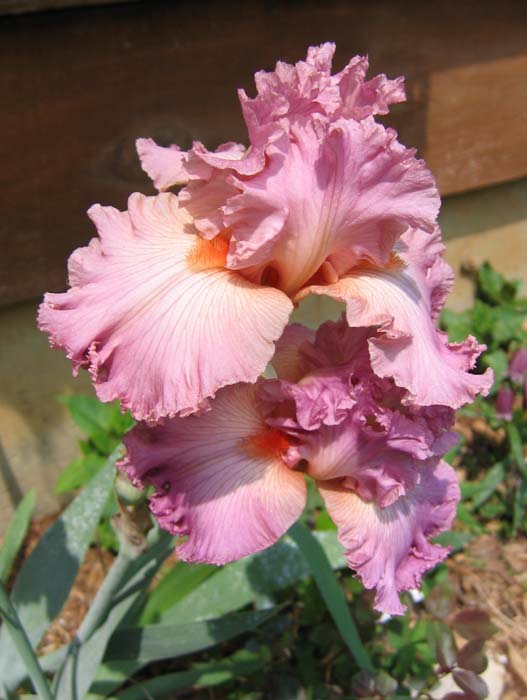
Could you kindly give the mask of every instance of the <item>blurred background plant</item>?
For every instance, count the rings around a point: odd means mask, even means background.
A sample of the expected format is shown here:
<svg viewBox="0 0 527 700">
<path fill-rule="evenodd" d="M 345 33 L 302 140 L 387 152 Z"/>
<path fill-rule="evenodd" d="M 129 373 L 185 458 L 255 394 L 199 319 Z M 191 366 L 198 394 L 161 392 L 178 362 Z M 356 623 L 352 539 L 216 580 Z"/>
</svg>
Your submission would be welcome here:
<svg viewBox="0 0 527 700">
<path fill-rule="evenodd" d="M 56 492 L 78 494 L 29 552 L 23 545 L 35 501 L 31 493 L 19 505 L 0 552 L 0 578 L 10 595 L 2 588 L 1 609 L 5 622 L 0 632 L 0 698 L 11 698 L 18 688 L 29 698 L 33 687 L 40 697 L 135 700 L 175 697 L 284 700 L 433 698 L 473 700 L 487 698 L 485 643 L 501 635 L 507 623 L 489 618 L 486 599 L 474 606 L 456 568 L 484 533 L 493 532 L 505 543 L 527 532 L 527 477 L 524 447 L 526 441 L 527 299 L 520 295 L 520 284 L 506 280 L 487 264 L 469 272 L 477 283 L 474 307 L 462 313 L 444 311 L 441 322 L 453 342 L 471 333 L 489 346 L 479 368 L 493 367 L 497 379 L 490 396 L 459 412 L 457 427 L 462 439 L 448 456 L 462 476 L 462 500 L 455 529 L 439 538 L 443 544 L 450 544 L 457 556 L 425 577 L 422 594 L 404 595 L 409 609 L 404 617 L 381 616 L 372 610 L 372 597 L 346 567 L 334 527 L 312 485 L 303 519 L 285 538 L 267 551 L 221 568 L 179 562 L 173 553 L 173 538 L 159 530 L 147 514 L 146 496 L 115 475 L 115 462 L 121 454 L 120 440 L 134 422 L 114 404 L 104 404 L 83 395 L 61 398 L 84 435 L 79 456 L 61 473 Z"/>
</svg>

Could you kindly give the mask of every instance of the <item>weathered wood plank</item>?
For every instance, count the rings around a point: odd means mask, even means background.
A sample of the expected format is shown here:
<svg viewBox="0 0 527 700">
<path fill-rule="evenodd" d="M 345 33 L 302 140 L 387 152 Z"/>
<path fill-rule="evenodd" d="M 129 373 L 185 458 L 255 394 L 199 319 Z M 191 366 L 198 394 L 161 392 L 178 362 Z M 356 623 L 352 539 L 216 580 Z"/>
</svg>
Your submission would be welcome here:
<svg viewBox="0 0 527 700">
<path fill-rule="evenodd" d="M 527 54 L 527 4 L 521 0 L 497 3 L 492 0 L 432 3 L 391 0 L 319 3 L 274 3 L 261 0 L 250 3 L 149 2 L 0 18 L 0 184 L 3 206 L 0 221 L 0 304 L 38 296 L 46 289 L 62 289 L 65 284 L 65 259 L 72 249 L 88 240 L 93 231 L 83 212 L 95 201 L 125 207 L 127 194 L 133 190 L 152 191 L 137 165 L 132 143 L 136 136 L 148 135 L 188 146 L 193 136 L 212 146 L 226 140 L 246 140 L 235 92 L 240 85 L 253 93 L 252 74 L 259 67 L 271 68 L 278 57 L 292 62 L 305 55 L 306 46 L 330 39 L 337 42 L 337 66 L 354 53 L 370 53 L 373 73 L 406 74 L 410 101 L 396 108 L 388 121 L 399 129 L 402 141 L 419 147 L 420 153 L 429 159 L 444 195 L 518 177 L 527 171 L 527 150 L 525 146 L 525 58 Z"/>
</svg>

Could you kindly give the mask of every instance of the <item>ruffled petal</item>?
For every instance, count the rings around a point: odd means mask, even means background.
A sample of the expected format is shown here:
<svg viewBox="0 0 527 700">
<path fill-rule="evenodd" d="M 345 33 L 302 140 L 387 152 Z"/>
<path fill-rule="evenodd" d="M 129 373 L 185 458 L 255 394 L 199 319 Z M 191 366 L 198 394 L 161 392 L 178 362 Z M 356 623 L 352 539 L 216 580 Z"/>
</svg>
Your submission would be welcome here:
<svg viewBox="0 0 527 700">
<path fill-rule="evenodd" d="M 444 462 L 440 461 L 433 465 L 427 466 L 420 471 L 420 482 L 408 496 L 401 498 L 387 508 L 380 508 L 376 503 L 363 500 L 355 492 L 343 488 L 337 481 L 330 484 L 319 482 L 319 488 L 330 515 L 337 525 L 348 563 L 355 570 L 366 588 L 376 588 L 375 609 L 391 614 L 401 614 L 405 611 L 397 592 L 419 587 L 423 573 L 447 557 L 449 549 L 430 543 L 428 539 L 449 528 L 454 517 L 460 494 L 455 472 Z"/>
<path fill-rule="evenodd" d="M 389 506 L 414 487 L 418 479 L 418 468 L 413 457 L 389 446 L 385 434 L 377 432 L 366 424 L 366 416 L 349 413 L 346 420 L 335 426 L 325 426 L 314 432 L 298 435 L 298 444 L 291 446 L 287 454 L 288 460 L 292 465 L 303 459 L 307 465 L 307 473 L 321 483 L 340 478 L 343 484 L 354 491 L 364 500 L 373 500 L 382 507 Z"/>
<path fill-rule="evenodd" d="M 242 89 L 238 92 L 246 123 L 253 143 L 259 139 L 261 130 L 276 122 L 288 129 L 313 115 L 330 120 L 335 120 L 342 117 L 360 120 L 368 116 L 387 113 L 390 105 L 405 100 L 404 79 L 388 80 L 385 75 L 380 75 L 366 82 L 365 78 L 368 68 L 368 58 L 357 56 L 352 58 L 346 67 L 335 75 L 331 75 L 332 61 L 336 46 L 329 42 L 318 46 L 309 47 L 306 61 L 299 61 L 294 65 L 279 61 L 273 72 L 259 71 L 255 76 L 257 95 L 251 99 Z"/>
<path fill-rule="evenodd" d="M 396 141 L 395 134 L 368 118 L 360 122 L 339 120 L 327 128 L 313 122 L 294 130 L 294 138 L 279 140 L 268 149 L 268 163 L 262 172 L 247 180 L 235 179 L 243 194 L 232 197 L 224 209 L 224 222 L 233 230 L 227 266 L 234 269 L 260 265 L 273 267 L 277 278 L 276 286 L 292 295 L 317 273 L 326 281 L 331 281 L 361 260 L 385 264 L 398 237 L 410 227 L 420 226 L 432 232 L 439 207 L 439 198 L 433 178 L 422 162 L 415 159 L 414 154 Z"/>
<path fill-rule="evenodd" d="M 273 544 L 299 517 L 305 505 L 306 491 L 304 475 L 288 468 L 280 457 L 288 444 L 285 436 L 267 427 L 255 398 L 255 387 L 246 385 L 224 388 L 211 403 L 211 410 L 200 415 L 163 421 L 161 425 L 149 428 L 141 424 L 132 430 L 124 439 L 129 456 L 122 466 L 137 484 L 154 486 L 156 491 L 151 500 L 151 509 L 162 527 L 175 534 L 188 535 L 188 540 L 176 548 L 179 555 L 185 561 L 224 564 L 261 550 Z"/>
<path fill-rule="evenodd" d="M 397 255 L 407 264 L 412 266 L 426 291 L 430 299 L 430 308 L 432 317 L 435 321 L 439 316 L 446 300 L 453 287 L 455 279 L 454 271 L 444 258 L 445 247 L 442 240 L 440 227 L 436 226 L 431 234 L 418 229 L 405 232 L 396 244 Z"/>
<path fill-rule="evenodd" d="M 355 403 L 350 391 L 349 379 L 347 375 L 329 372 L 325 374 L 309 375 L 300 380 L 298 384 L 284 380 L 270 380 L 262 389 L 262 396 L 269 402 L 293 402 L 295 406 L 295 418 L 299 429 L 310 431 L 318 429 L 322 425 L 337 425 L 345 419 L 349 410 Z"/>
<path fill-rule="evenodd" d="M 463 343 L 449 343 L 446 335 L 438 330 L 433 322 L 430 290 L 416 266 L 407 266 L 396 260 L 386 267 L 364 266 L 357 267 L 332 285 L 310 287 L 302 293 L 326 294 L 347 303 L 347 321 L 351 327 L 378 326 L 378 334 L 368 340 L 372 367 L 377 376 L 393 378 L 397 385 L 409 391 L 408 401 L 424 406 L 437 405 L 449 406 L 455 409 L 472 400 L 479 393 L 486 395 L 492 385 L 493 375 L 490 369 L 482 375 L 471 374 L 479 354 L 485 349 L 471 336 Z"/>
<path fill-rule="evenodd" d="M 137 419 L 151 420 L 197 410 L 222 386 L 242 381 L 254 382 L 273 356 L 274 343 L 281 334 L 292 309 L 291 301 L 277 289 L 256 286 L 224 267 L 227 243 L 220 238 L 205 242 L 194 233 L 191 219 L 179 209 L 175 195 L 167 193 L 155 197 L 131 196 L 127 213 L 96 206 L 89 211 L 101 238 L 75 254 L 69 272 L 75 286 L 65 294 L 47 294 L 39 314 L 40 328 L 50 333 L 53 345 L 66 349 L 76 368 L 88 367 L 92 373 L 97 394 L 103 402 L 119 398 Z"/>
<path fill-rule="evenodd" d="M 158 145 L 150 138 L 140 138 L 136 140 L 136 147 L 141 163 L 143 169 L 152 180 L 156 188 L 160 191 L 164 191 L 173 186 L 185 184 L 189 178 L 188 173 L 185 167 L 184 159 L 186 154 L 176 145 L 172 145 L 168 147 L 162 147 Z"/>
<path fill-rule="evenodd" d="M 225 228 L 222 209 L 228 199 L 240 191 L 229 182 L 229 175 L 224 171 L 220 170 L 213 172 L 208 180 L 191 180 L 179 194 L 180 207 L 185 209 L 194 220 L 194 225 L 205 239 L 210 239 L 223 232 Z"/>
</svg>

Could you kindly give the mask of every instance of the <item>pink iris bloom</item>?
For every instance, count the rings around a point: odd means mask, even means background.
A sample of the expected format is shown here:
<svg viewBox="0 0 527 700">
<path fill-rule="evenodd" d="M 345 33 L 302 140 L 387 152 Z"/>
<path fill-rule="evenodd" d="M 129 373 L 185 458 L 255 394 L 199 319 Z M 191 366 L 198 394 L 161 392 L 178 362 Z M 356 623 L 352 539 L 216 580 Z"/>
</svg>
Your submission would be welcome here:
<svg viewBox="0 0 527 700">
<path fill-rule="evenodd" d="M 404 100 L 402 79 L 390 80 L 382 75 L 366 81 L 367 60 L 356 56 L 339 74 L 331 75 L 332 43 L 310 49 L 306 60 L 293 66 L 279 62 L 274 72 L 256 74 L 256 98 L 239 93 L 250 140 L 249 148 L 228 142 L 212 153 L 197 142 L 187 153 L 174 146 L 163 148 L 146 138 L 137 142 L 142 164 L 160 191 L 183 185 L 180 193 L 162 192 L 154 198 L 132 194 L 125 212 L 97 205 L 88 212 L 100 235 L 69 258 L 69 292 L 46 295 L 39 314 L 40 327 L 50 334 L 52 345 L 65 349 L 75 368 L 88 367 L 100 400 L 118 399 L 139 420 L 152 421 L 202 411 L 221 386 L 255 382 L 270 360 L 295 304 L 309 294 L 322 294 L 345 302 L 349 327 L 374 327 L 367 346 L 374 373 L 407 391 L 408 400 L 423 406 L 445 405 L 456 408 L 490 387 L 491 376 L 469 374 L 481 349 L 473 337 L 460 344 L 450 344 L 434 323 L 453 277 L 444 260 L 436 222 L 440 201 L 433 177 L 416 154 L 399 143 L 394 132 L 376 123 L 373 115 L 387 113 L 390 104 Z"/>
<path fill-rule="evenodd" d="M 251 145 L 228 143 L 211 152 L 198 142 L 187 152 L 139 138 L 137 145 L 142 164 L 160 192 L 154 197 L 132 194 L 125 212 L 97 205 L 88 211 L 99 235 L 86 247 L 75 251 L 69 260 L 69 292 L 46 295 L 38 316 L 41 328 L 50 333 L 52 345 L 65 349 L 75 368 L 88 368 L 100 400 L 118 399 L 140 422 L 125 438 L 127 456 L 121 465 L 137 485 L 154 485 L 151 509 L 163 528 L 187 538 L 177 546 L 182 559 L 223 564 L 271 546 L 299 517 L 306 503 L 306 474 L 316 482 L 349 560 L 366 587 L 376 589 L 375 608 L 395 615 L 405 610 L 397 593 L 417 586 L 423 574 L 449 552 L 429 539 L 450 526 L 460 494 L 454 472 L 440 457 L 456 442 L 451 430 L 455 409 L 490 389 L 493 373 L 471 374 L 482 347 L 473 337 L 453 345 L 437 327 L 437 318 L 453 282 L 452 271 L 445 261 L 437 217 L 440 201 L 433 177 L 420 160 L 373 118 L 404 98 L 403 79 L 389 80 L 383 74 L 366 81 L 367 60 L 358 56 L 334 76 L 331 71 L 333 44 L 308 49 L 307 60 L 256 74 L 256 98 L 239 93 Z M 346 314 L 338 323 L 325 323 L 316 333 L 300 325 L 287 325 L 293 307 L 310 294 L 323 295 L 345 302 Z M 277 379 L 259 377 L 271 361 Z"/>
<path fill-rule="evenodd" d="M 223 564 L 268 547 L 284 534 L 300 515 L 306 503 L 306 473 L 316 481 L 329 513 L 335 522 L 350 566 L 354 568 L 367 588 L 376 588 L 375 608 L 395 615 L 405 611 L 397 592 L 418 586 L 423 573 L 447 556 L 448 550 L 428 540 L 450 526 L 459 496 L 455 473 L 440 457 L 456 441 L 449 429 L 453 422 L 453 409 L 443 406 L 420 407 L 412 403 L 408 393 L 373 372 L 368 343 L 375 334 L 375 327 L 355 331 L 343 320 L 338 323 L 325 323 L 316 334 L 301 326 L 291 325 L 281 339 L 273 363 L 279 379 L 223 388 L 202 415 L 174 418 L 152 427 L 140 422 L 125 438 L 128 456 L 121 466 L 137 485 L 153 484 L 152 511 L 165 529 L 188 538 L 178 546 L 178 553 L 185 561 Z"/>
</svg>

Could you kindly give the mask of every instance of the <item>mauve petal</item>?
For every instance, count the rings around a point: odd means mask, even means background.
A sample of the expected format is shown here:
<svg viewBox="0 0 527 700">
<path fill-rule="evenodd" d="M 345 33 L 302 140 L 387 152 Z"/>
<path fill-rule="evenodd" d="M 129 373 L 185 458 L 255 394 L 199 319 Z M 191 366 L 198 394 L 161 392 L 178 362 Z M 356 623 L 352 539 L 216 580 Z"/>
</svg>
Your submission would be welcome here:
<svg viewBox="0 0 527 700">
<path fill-rule="evenodd" d="M 421 406 L 442 405 L 457 408 L 473 400 L 478 392 L 486 396 L 492 384 L 493 374 L 489 368 L 482 376 L 469 373 L 483 349 L 471 335 L 464 343 L 448 343 L 446 335 L 438 330 L 433 321 L 430 289 L 417 266 L 395 261 L 384 268 L 372 266 L 357 267 L 332 285 L 309 287 L 304 293 L 326 294 L 347 303 L 347 318 L 349 325 L 355 327 L 378 326 L 378 334 L 368 340 L 373 371 L 379 376 L 393 378 L 397 385 L 409 390 L 408 400 Z"/>
<path fill-rule="evenodd" d="M 238 385 L 222 389 L 211 403 L 211 410 L 200 415 L 167 420 L 152 429 L 140 424 L 124 438 L 129 457 L 121 466 L 138 485 L 152 484 L 157 489 L 151 500 L 151 509 L 162 527 L 175 534 L 188 535 L 188 540 L 178 546 L 177 551 L 182 560 L 223 564 L 264 549 L 276 542 L 299 517 L 305 505 L 306 491 L 304 475 L 288 468 L 281 458 L 281 449 L 287 447 L 287 440 L 266 426 L 255 398 L 255 386 Z"/>
<path fill-rule="evenodd" d="M 101 238 L 74 253 L 70 265 L 70 275 L 75 286 L 65 294 L 47 294 L 39 314 L 40 327 L 51 335 L 52 344 L 66 350 L 75 367 L 89 367 L 97 394 L 103 402 L 119 398 L 137 419 L 156 420 L 164 416 L 195 411 L 222 386 L 242 381 L 255 382 L 273 355 L 274 343 L 281 334 L 292 308 L 290 300 L 276 289 L 256 286 L 222 266 L 227 245 L 220 238 L 208 243 L 194 234 L 191 219 L 178 208 L 176 196 L 167 193 L 155 197 L 131 196 L 126 214 L 96 205 L 90 212 Z"/>
<path fill-rule="evenodd" d="M 292 464 L 304 459 L 307 464 L 307 473 L 321 483 L 338 478 L 345 480 L 344 485 L 356 491 L 364 500 L 375 500 L 382 508 L 390 505 L 414 487 L 418 478 L 418 468 L 412 456 L 390 447 L 384 433 L 377 433 L 365 426 L 358 416 L 350 413 L 344 421 L 335 426 L 324 426 L 319 430 L 297 436 L 298 445 L 290 448 L 286 457 Z"/>
<path fill-rule="evenodd" d="M 376 588 L 375 609 L 391 614 L 403 614 L 405 609 L 398 596 L 398 592 L 418 587 L 423 574 L 446 557 L 449 550 L 427 540 L 449 528 L 454 517 L 460 495 L 455 471 L 444 462 L 440 461 L 433 465 L 427 465 L 420 470 L 420 482 L 408 496 L 399 499 L 389 507 L 381 508 L 374 502 L 367 502 L 351 491 L 343 488 L 336 481 L 329 485 L 320 481 L 318 485 L 331 517 L 337 525 L 341 542 L 345 548 L 345 554 L 350 567 L 355 569 L 365 587 L 369 589 Z"/>
<path fill-rule="evenodd" d="M 239 268 L 271 264 L 278 277 L 276 286 L 293 295 L 318 271 L 325 278 L 345 272 L 360 260 L 366 259 L 377 264 L 385 264 L 398 237 L 410 227 L 421 227 L 432 232 L 439 207 L 439 198 L 433 177 L 421 161 L 415 159 L 414 154 L 396 141 L 394 132 L 376 124 L 371 117 L 360 122 L 340 120 L 327 127 L 312 122 L 295 129 L 292 139 L 283 138 L 268 149 L 268 163 L 261 173 L 247 180 L 234 180 L 243 193 L 231 198 L 224 209 L 224 222 L 233 229 L 228 261 L 229 268 Z M 322 266 L 328 259 L 331 264 L 327 270 Z"/>
<path fill-rule="evenodd" d="M 302 347 L 314 340 L 315 336 L 315 331 L 297 323 L 287 325 L 284 332 L 276 344 L 276 349 L 272 361 L 272 365 L 276 372 L 278 378 L 287 380 L 293 382 L 297 382 L 307 373 L 310 368 L 310 362 L 302 352 Z"/>
<path fill-rule="evenodd" d="M 306 376 L 298 384 L 284 380 L 271 380 L 262 387 L 261 392 L 262 398 L 269 402 L 293 402 L 295 406 L 295 418 L 298 428 L 309 431 L 316 430 L 322 425 L 336 425 L 346 418 L 348 411 L 355 403 L 351 395 L 348 376 L 329 372 L 324 376 L 323 374 Z"/>
<path fill-rule="evenodd" d="M 527 374 L 527 347 L 523 347 L 515 351 L 510 360 L 508 370 L 508 375 L 511 380 L 522 384 L 526 380 Z"/>
<path fill-rule="evenodd" d="M 498 392 L 496 399 L 496 415 L 500 418 L 508 421 L 512 421 L 513 407 L 514 407 L 515 395 L 514 391 L 509 387 L 501 387 Z"/>
</svg>

